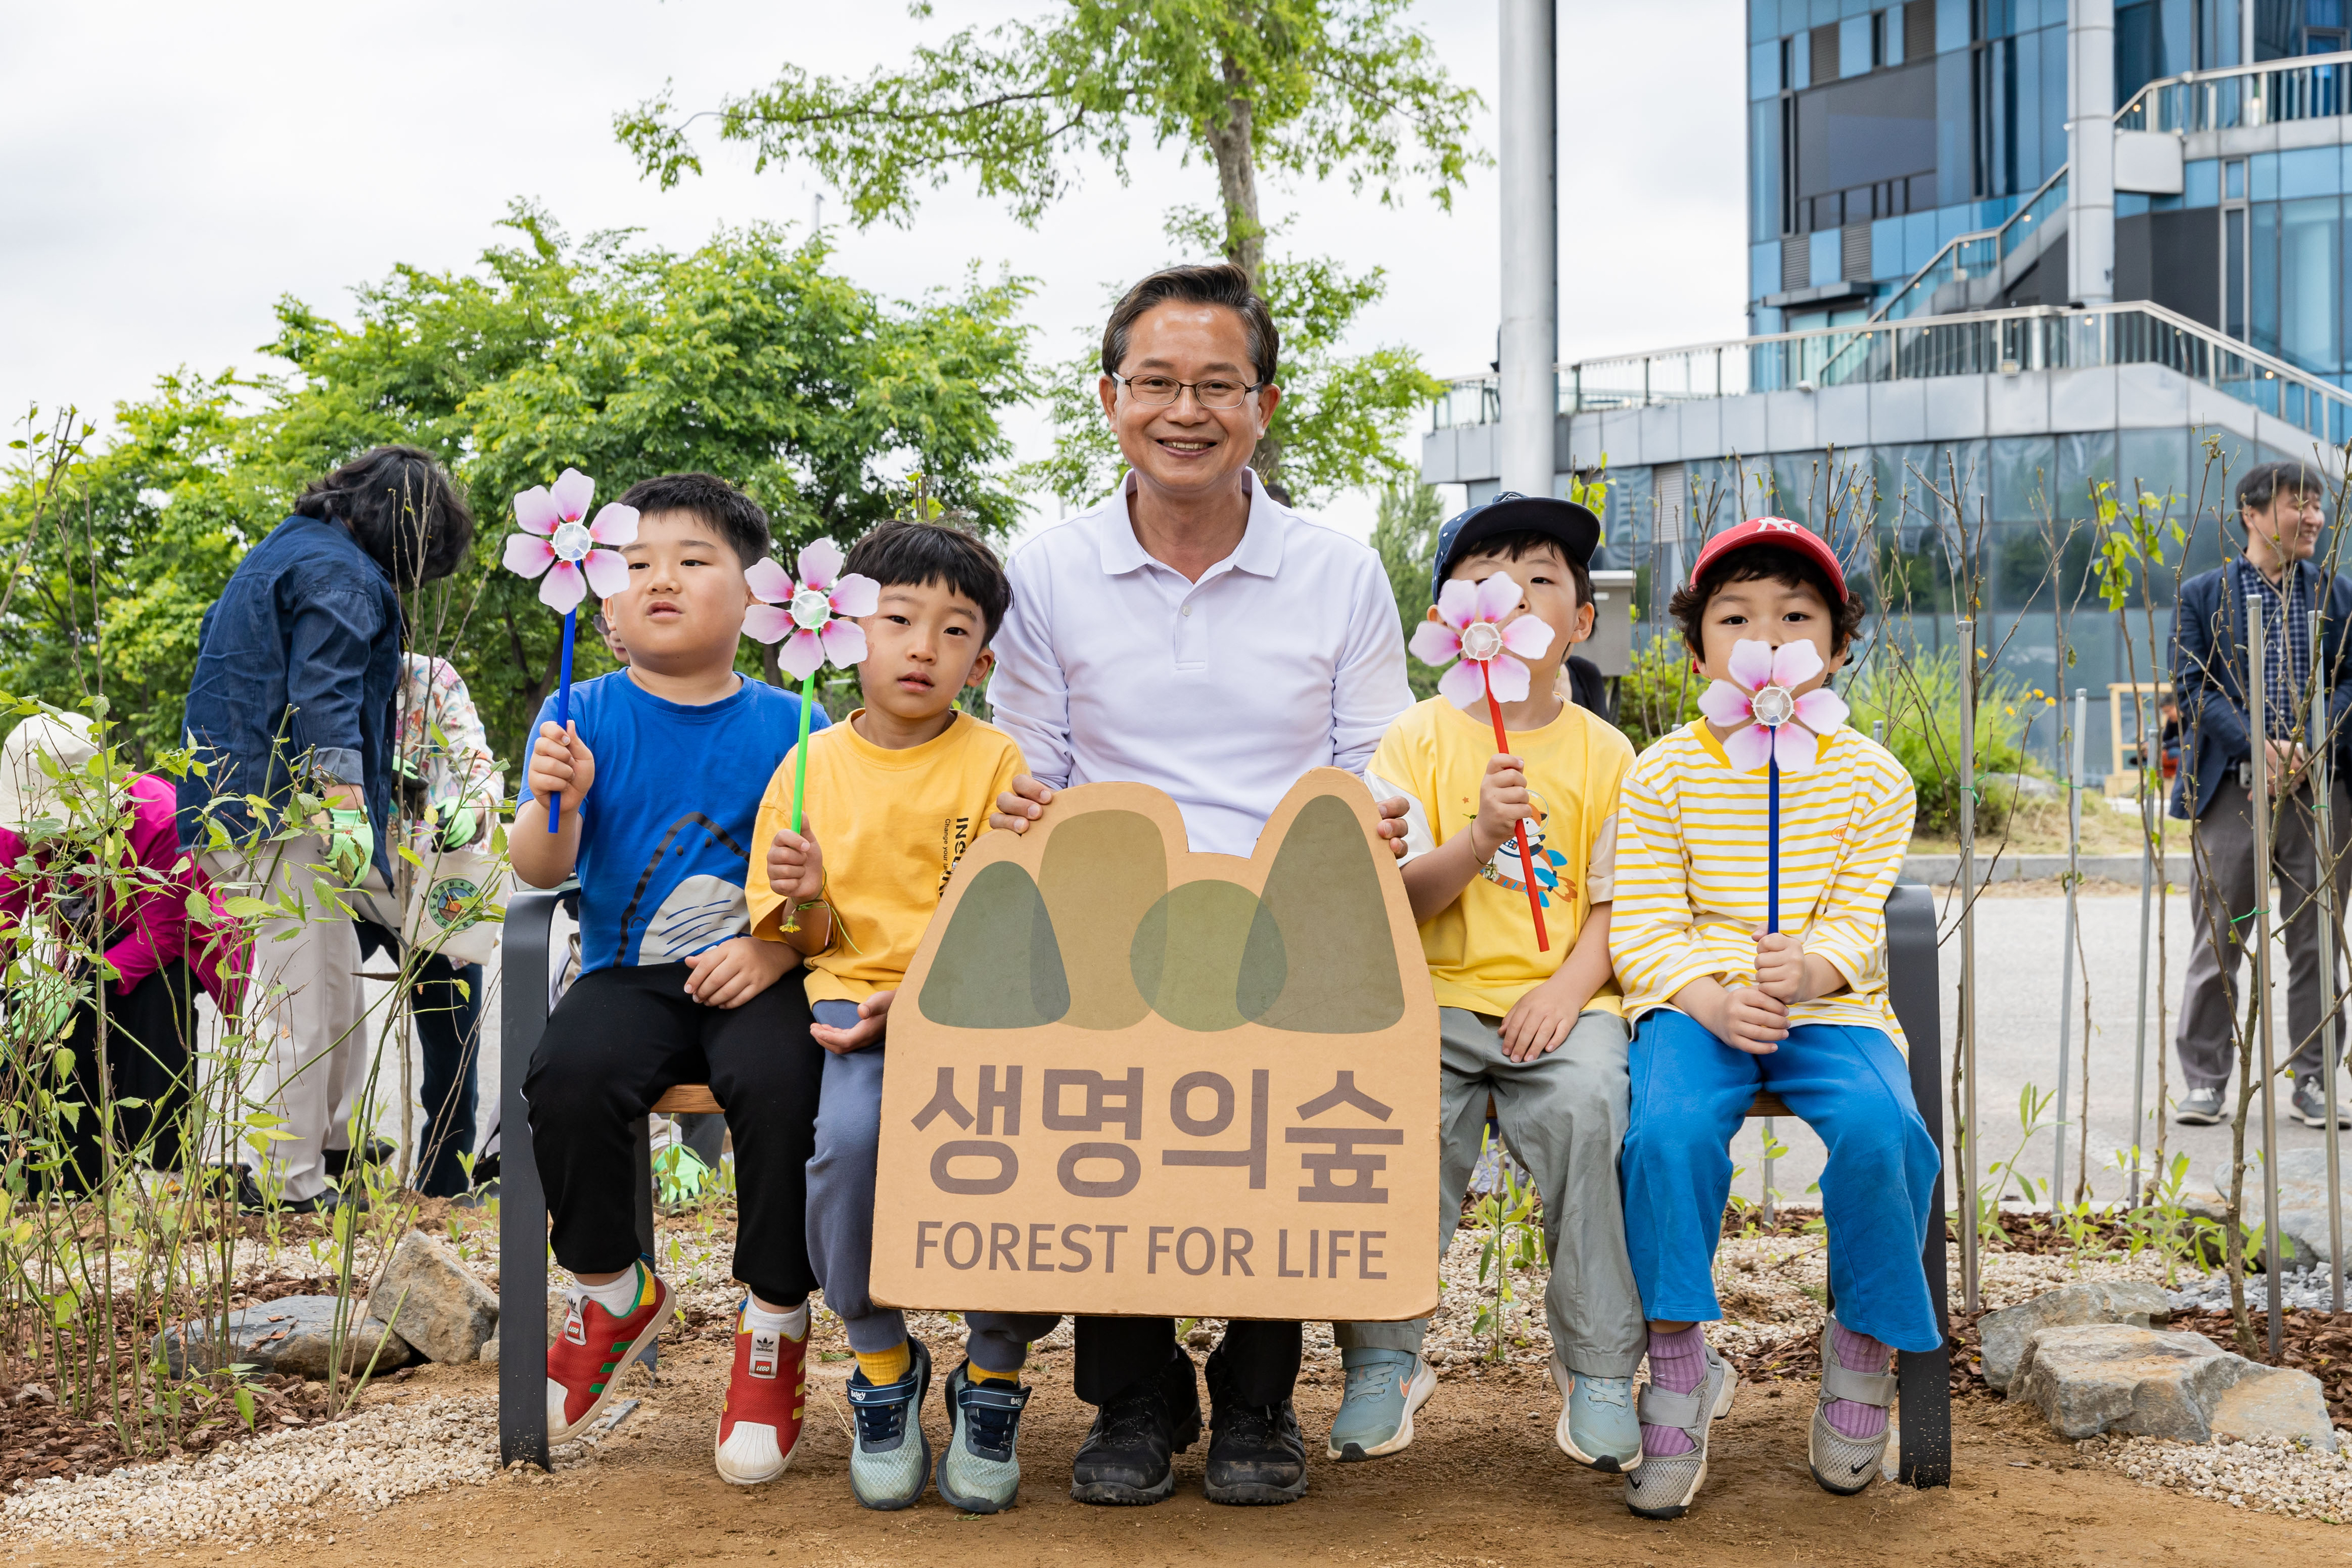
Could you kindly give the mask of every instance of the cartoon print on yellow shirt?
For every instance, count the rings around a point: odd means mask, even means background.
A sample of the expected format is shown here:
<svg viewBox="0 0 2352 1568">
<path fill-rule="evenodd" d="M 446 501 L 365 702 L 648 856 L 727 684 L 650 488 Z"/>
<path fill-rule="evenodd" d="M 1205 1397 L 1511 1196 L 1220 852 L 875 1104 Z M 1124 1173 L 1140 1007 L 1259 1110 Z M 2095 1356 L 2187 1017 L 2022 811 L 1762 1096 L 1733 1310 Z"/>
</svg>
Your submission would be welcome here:
<svg viewBox="0 0 2352 1568">
<path fill-rule="evenodd" d="M 1573 904 L 1578 893 L 1576 881 L 1562 874 L 1567 858 L 1546 844 L 1543 825 L 1548 814 L 1541 794 L 1530 788 L 1529 796 L 1533 812 L 1523 821 L 1529 851 L 1536 862 L 1536 878 L 1540 902 L 1549 910 L 1557 894 Z M 1479 875 L 1510 892 L 1523 893 L 1528 882 L 1520 858 L 1517 841 L 1508 837 L 1480 869 Z"/>
</svg>

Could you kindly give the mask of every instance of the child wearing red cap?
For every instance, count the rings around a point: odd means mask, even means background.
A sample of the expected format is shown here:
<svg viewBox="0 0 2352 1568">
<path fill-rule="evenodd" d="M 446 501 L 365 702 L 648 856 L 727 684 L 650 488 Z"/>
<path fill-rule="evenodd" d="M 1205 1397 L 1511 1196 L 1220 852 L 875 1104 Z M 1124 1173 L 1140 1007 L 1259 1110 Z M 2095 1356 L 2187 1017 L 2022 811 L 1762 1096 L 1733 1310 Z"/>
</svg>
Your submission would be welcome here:
<svg viewBox="0 0 2352 1568">
<path fill-rule="evenodd" d="M 1650 1380 L 1638 1396 L 1644 1458 L 1628 1475 L 1628 1509 L 1646 1518 L 1679 1518 L 1706 1480 L 1710 1422 L 1728 1413 L 1737 1379 L 1697 1326 L 1720 1318 L 1711 1270 L 1732 1171 L 1727 1146 L 1759 1091 L 1773 1092 L 1824 1138 L 1829 1156 L 1821 1180 L 1835 1311 L 1822 1336 L 1823 1381 L 1808 1448 L 1815 1480 L 1841 1496 L 1863 1491 L 1884 1460 L 1895 1349 L 1932 1350 L 1939 1337 L 1921 1259 L 1941 1157 L 1915 1105 L 1886 985 L 1883 904 L 1900 868 L 1916 808 L 1911 779 L 1887 750 L 1842 723 L 1845 708 L 1823 686 L 1844 662 L 1862 613 L 1826 541 L 1787 519 L 1759 517 L 1712 539 L 1670 604 L 1699 676 L 1717 682 L 1701 704 L 1708 716 L 1661 738 L 1638 758 L 1622 788 L 1611 951 L 1633 1039 L 1631 1118 L 1622 1160 L 1627 1245 L 1648 1326 Z M 1779 760 L 1780 826 L 1777 931 L 1768 908 L 1768 757 Z"/>
</svg>

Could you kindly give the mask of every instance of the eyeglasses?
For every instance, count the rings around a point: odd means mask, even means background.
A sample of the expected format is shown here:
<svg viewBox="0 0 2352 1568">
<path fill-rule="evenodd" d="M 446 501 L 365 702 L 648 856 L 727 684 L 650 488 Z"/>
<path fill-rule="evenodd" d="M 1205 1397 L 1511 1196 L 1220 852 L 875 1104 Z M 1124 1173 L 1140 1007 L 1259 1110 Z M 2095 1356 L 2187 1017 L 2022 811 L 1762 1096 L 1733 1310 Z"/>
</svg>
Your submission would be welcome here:
<svg viewBox="0 0 2352 1568">
<path fill-rule="evenodd" d="M 1218 377 L 1191 383 L 1158 374 L 1129 378 L 1112 372 L 1112 380 L 1125 387 L 1137 403 L 1145 406 L 1168 406 L 1176 403 L 1184 391 L 1191 390 L 1199 406 L 1208 411 L 1228 411 L 1241 407 L 1251 394 L 1262 389 L 1264 383 L 1244 384 Z"/>
</svg>

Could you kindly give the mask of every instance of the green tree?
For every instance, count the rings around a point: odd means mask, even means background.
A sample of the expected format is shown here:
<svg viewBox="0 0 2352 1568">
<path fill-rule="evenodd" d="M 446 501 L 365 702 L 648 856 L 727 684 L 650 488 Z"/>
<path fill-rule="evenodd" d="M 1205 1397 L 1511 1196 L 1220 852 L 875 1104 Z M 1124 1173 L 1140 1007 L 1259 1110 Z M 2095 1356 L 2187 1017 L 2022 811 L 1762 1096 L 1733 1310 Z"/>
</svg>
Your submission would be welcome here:
<svg viewBox="0 0 2352 1568">
<path fill-rule="evenodd" d="M 34 575 L 0 624 L 0 684 L 68 702 L 89 691 L 90 571 L 104 614 L 109 692 L 138 693 L 140 736 L 156 741 L 176 735 L 200 617 L 247 547 L 283 516 L 301 484 L 380 441 L 413 442 L 438 454 L 466 485 L 478 517 L 477 546 L 459 573 L 411 603 L 411 645 L 450 657 L 466 677 L 500 752 L 510 758 L 557 674 L 561 621 L 536 600 L 537 587 L 499 567 L 513 494 L 574 465 L 595 477 L 602 498 L 658 473 L 702 467 L 740 483 L 770 511 L 782 557 L 822 533 L 847 541 L 898 508 L 902 476 L 919 469 L 927 496 L 980 530 L 1002 536 L 1020 516 L 1000 412 L 1034 396 L 1024 329 L 1015 319 L 1029 285 L 1007 276 L 910 303 L 884 301 L 830 269 L 822 242 L 791 245 L 772 227 L 724 232 L 690 255 L 642 246 L 618 233 L 572 244 L 542 214 L 520 206 L 504 221 L 518 241 L 486 250 L 479 269 L 436 273 L 404 267 L 365 289 L 348 325 L 286 298 L 271 350 L 300 374 L 264 380 L 171 378 L 152 399 L 120 409 L 122 438 L 86 464 L 86 491 L 35 544 Z M 22 549 L 34 493 L 21 481 L 0 494 L 0 551 Z M 576 674 L 611 667 L 593 634 L 582 635 Z M 761 669 L 758 647 L 746 643 L 746 670 Z"/>
<path fill-rule="evenodd" d="M 1375 523 L 1370 541 L 1384 565 L 1397 606 L 1402 635 L 1409 640 L 1416 627 L 1425 619 L 1432 603 L 1430 585 L 1436 531 L 1443 516 L 1435 487 L 1410 480 L 1386 485 L 1379 494 Z M 1435 694 L 1442 669 L 1428 667 L 1408 654 L 1408 679 L 1415 697 L 1423 700 Z"/>
<path fill-rule="evenodd" d="M 753 146 L 757 167 L 802 158 L 844 194 L 856 223 L 909 223 L 920 193 L 966 170 L 1030 225 L 1075 183 L 1079 157 L 1107 161 L 1123 182 L 1138 138 L 1199 158 L 1217 173 L 1215 207 L 1177 209 L 1168 227 L 1180 247 L 1219 254 L 1243 267 L 1273 309 L 1286 337 L 1285 401 L 1256 455 L 1260 473 L 1303 502 L 1340 487 L 1403 477 L 1409 466 L 1394 451 L 1413 408 L 1443 389 L 1403 348 L 1349 357 L 1337 350 L 1349 325 L 1385 288 L 1380 269 L 1351 276 L 1327 260 L 1272 261 L 1257 185 L 1260 169 L 1321 181 L 1339 175 L 1392 204 L 1406 183 L 1422 181 L 1443 207 L 1479 157 L 1467 134 L 1477 95 L 1451 82 L 1424 34 L 1399 21 L 1408 0 L 1067 0 L 1048 19 L 960 31 L 937 47 L 918 47 L 907 66 L 848 81 L 787 68 L 767 89 L 724 99 L 715 113 L 719 139 Z M 1092 395 L 1096 364 L 1084 354 L 1058 379 L 1051 407 L 1060 439 L 1038 476 L 1066 500 L 1098 495 L 1115 459 Z M 615 120 L 619 138 L 665 188 L 702 165 L 667 89 Z"/>
</svg>

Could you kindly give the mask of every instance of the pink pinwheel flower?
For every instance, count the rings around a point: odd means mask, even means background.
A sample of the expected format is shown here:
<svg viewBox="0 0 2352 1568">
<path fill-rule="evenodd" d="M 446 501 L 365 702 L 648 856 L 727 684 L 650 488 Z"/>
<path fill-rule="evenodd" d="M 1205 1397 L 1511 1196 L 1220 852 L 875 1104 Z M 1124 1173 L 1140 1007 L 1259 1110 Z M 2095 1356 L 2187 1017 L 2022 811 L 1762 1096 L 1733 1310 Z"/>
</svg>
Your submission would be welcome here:
<svg viewBox="0 0 2352 1568">
<path fill-rule="evenodd" d="M 594 490 L 593 480 L 568 466 L 552 486 L 536 486 L 513 497 L 517 521 L 523 532 L 509 537 L 503 554 L 504 566 L 527 579 L 544 576 L 538 597 L 560 613 L 571 614 L 592 590 L 599 598 L 612 597 L 627 588 L 628 566 L 616 549 L 595 549 L 591 546 L 625 546 L 635 541 L 640 517 L 636 508 L 611 502 L 599 511 L 593 524 L 583 523 Z"/>
<path fill-rule="evenodd" d="M 747 580 L 761 603 L 748 609 L 743 629 L 757 641 L 772 643 L 783 639 L 778 663 L 797 680 L 804 681 L 828 660 L 838 668 L 851 668 L 867 657 L 866 638 L 854 618 L 876 612 L 880 585 L 862 574 L 842 572 L 844 554 L 832 538 L 818 538 L 798 552 L 798 582 L 772 559 L 762 559 L 747 571 Z"/>
<path fill-rule="evenodd" d="M 1439 619 L 1420 623 L 1410 641 L 1411 652 L 1423 663 L 1436 667 L 1460 658 L 1439 680 L 1439 693 L 1465 710 L 1475 708 L 1486 695 L 1489 681 L 1496 704 L 1523 701 L 1529 692 L 1530 672 L 1522 660 L 1540 657 L 1549 648 L 1553 630 L 1538 617 L 1528 613 L 1503 622 L 1520 603 L 1522 591 L 1508 572 L 1497 572 L 1476 583 L 1456 578 L 1443 584 L 1436 608 Z"/>
<path fill-rule="evenodd" d="M 1744 639 L 1736 643 L 1728 661 L 1730 680 L 1715 680 L 1697 700 L 1705 717 L 1724 727 L 1738 727 L 1724 740 L 1725 752 L 1734 768 L 1748 773 L 1775 760 L 1785 773 L 1811 771 L 1817 762 L 1819 741 L 1847 721 L 1849 706 L 1824 686 L 1796 696 L 1793 689 L 1822 672 L 1823 662 L 1811 642 L 1798 639 L 1775 648 L 1763 641 Z"/>
</svg>

